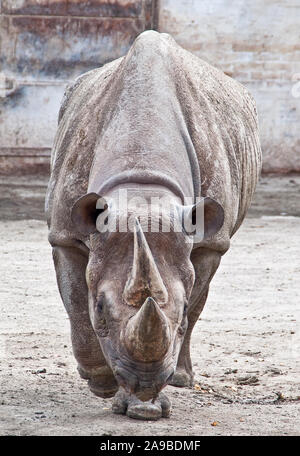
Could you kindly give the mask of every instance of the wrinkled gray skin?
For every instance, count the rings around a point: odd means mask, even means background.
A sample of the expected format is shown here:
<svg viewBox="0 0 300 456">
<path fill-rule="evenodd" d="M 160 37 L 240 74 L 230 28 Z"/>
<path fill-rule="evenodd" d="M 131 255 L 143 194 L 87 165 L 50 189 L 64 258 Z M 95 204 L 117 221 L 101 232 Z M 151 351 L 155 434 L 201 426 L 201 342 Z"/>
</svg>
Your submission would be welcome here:
<svg viewBox="0 0 300 456">
<path fill-rule="evenodd" d="M 154 419 L 169 415 L 170 403 L 161 391 L 167 383 L 177 386 L 191 386 L 193 381 L 190 347 L 191 333 L 206 301 L 210 282 L 218 267 L 222 255 L 228 250 L 231 237 L 239 227 L 250 204 L 261 167 L 261 159 L 255 103 L 243 86 L 177 45 L 169 35 L 147 30 L 136 39 L 126 56 L 80 76 L 66 91 L 59 115 L 59 124 L 52 155 L 52 169 L 46 200 L 49 234 L 60 293 L 70 319 L 72 344 L 80 375 L 88 380 L 90 389 L 98 396 L 107 397 L 115 395 L 112 411 L 141 419 Z M 130 189 L 130 195 L 144 196 L 148 200 L 153 195 L 168 195 L 169 199 L 180 207 L 184 197 L 207 197 L 208 208 L 204 215 L 205 234 L 203 241 L 190 243 L 186 232 L 148 233 L 135 221 L 134 232 L 99 233 L 95 228 L 95 194 L 110 200 L 122 188 Z M 130 215 L 139 215 L 140 208 L 131 207 Z M 118 220 L 122 218 L 121 208 L 116 208 Z"/>
</svg>

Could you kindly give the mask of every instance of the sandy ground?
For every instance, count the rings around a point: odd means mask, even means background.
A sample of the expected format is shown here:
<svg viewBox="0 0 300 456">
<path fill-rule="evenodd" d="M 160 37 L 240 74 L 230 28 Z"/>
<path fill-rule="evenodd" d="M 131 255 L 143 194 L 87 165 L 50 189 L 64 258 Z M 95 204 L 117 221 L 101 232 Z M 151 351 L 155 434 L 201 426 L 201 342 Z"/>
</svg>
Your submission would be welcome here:
<svg viewBox="0 0 300 456">
<path fill-rule="evenodd" d="M 262 178 L 253 205 L 242 227 L 234 237 L 230 251 L 223 258 L 220 267 L 213 281 L 206 306 L 194 331 L 192 349 L 196 383 L 194 387 L 180 389 L 169 386 L 165 389 L 173 403 L 171 418 L 153 422 L 142 422 L 111 414 L 111 401 L 98 398 L 89 391 L 85 381 L 78 377 L 70 343 L 69 323 L 57 290 L 50 248 L 47 242 L 47 229 L 43 217 L 42 204 L 45 188 L 45 180 L 19 179 L 13 183 L 5 179 L 0 182 L 1 196 L 1 219 L 0 224 L 1 252 L 0 273 L 2 281 L 0 296 L 0 435 L 300 435 L 300 330 L 299 326 L 300 278 L 300 207 L 299 202 L 300 176 Z"/>
</svg>

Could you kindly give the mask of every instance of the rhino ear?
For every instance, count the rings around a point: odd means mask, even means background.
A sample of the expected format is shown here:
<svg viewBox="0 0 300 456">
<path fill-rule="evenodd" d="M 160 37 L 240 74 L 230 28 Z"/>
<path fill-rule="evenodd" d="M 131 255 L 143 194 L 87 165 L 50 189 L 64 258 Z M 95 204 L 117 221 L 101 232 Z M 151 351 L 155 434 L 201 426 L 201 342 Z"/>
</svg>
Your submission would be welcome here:
<svg viewBox="0 0 300 456">
<path fill-rule="evenodd" d="M 105 199 L 100 197 L 97 193 L 88 193 L 77 200 L 74 205 L 71 211 L 71 218 L 78 231 L 83 234 L 86 235 L 92 234 L 97 232 L 96 224 L 97 218 L 101 213 L 107 209 L 107 204 Z"/>
<path fill-rule="evenodd" d="M 184 206 L 184 228 L 187 233 L 201 238 L 205 240 L 213 236 L 222 228 L 224 221 L 224 211 L 222 206 L 215 200 L 209 197 L 204 197 L 197 203 L 191 206 Z"/>
</svg>

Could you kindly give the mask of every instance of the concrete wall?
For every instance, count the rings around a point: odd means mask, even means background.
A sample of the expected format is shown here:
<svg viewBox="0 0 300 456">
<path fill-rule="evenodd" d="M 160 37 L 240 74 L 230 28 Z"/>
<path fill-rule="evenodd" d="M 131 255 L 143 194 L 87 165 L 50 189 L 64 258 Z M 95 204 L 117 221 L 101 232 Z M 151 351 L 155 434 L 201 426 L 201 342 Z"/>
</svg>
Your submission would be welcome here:
<svg viewBox="0 0 300 456">
<path fill-rule="evenodd" d="M 57 114 L 66 83 L 81 73 L 101 65 L 126 53 L 136 36 L 146 29 L 155 28 L 173 35 L 179 44 L 219 68 L 248 87 L 257 101 L 264 159 L 264 171 L 279 172 L 300 171 L 300 0 L 88 0 L 9 0 L 0 1 L 0 172 L 37 172 L 48 167 L 51 147 L 57 124 Z"/>
<path fill-rule="evenodd" d="M 125 54 L 138 34 L 154 27 L 154 2 L 150 0 L 92 0 L 88 1 L 74 0 L 2 0 L 0 23 L 0 172 L 8 174 L 12 172 L 38 172 L 49 168 L 49 159 L 51 148 L 57 125 L 57 118 L 59 107 L 67 82 L 84 72 L 102 65 Z"/>
<path fill-rule="evenodd" d="M 300 171 L 300 81 L 300 56 L 300 0 L 160 0 L 159 23 L 159 31 L 169 32 L 181 46 L 189 50 L 247 86 L 257 101 L 263 154 L 263 169 L 267 172 L 279 172 Z"/>
</svg>

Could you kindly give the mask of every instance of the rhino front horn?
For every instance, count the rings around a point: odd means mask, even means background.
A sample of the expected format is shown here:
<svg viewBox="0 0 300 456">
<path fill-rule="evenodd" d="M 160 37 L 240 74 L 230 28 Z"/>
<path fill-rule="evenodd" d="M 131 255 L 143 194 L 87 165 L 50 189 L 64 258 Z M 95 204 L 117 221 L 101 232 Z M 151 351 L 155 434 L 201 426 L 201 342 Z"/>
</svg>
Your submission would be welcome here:
<svg viewBox="0 0 300 456">
<path fill-rule="evenodd" d="M 125 344 L 129 352 L 135 360 L 143 362 L 153 362 L 161 360 L 168 350 L 171 339 L 169 325 L 166 317 L 164 313 L 159 307 L 153 298 L 148 297 L 137 313 L 130 319 L 125 330 L 124 339 Z"/>
<path fill-rule="evenodd" d="M 159 272 L 146 239 L 141 226 L 137 218 L 135 219 L 134 234 L 134 251 L 132 271 L 125 286 L 123 296 L 128 305 L 140 306 L 144 302 L 147 297 L 154 297 L 161 306 L 166 303 L 168 299 L 168 293 Z"/>
</svg>

